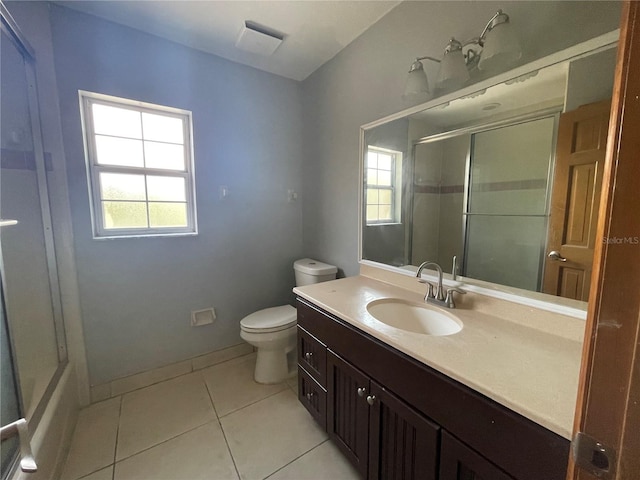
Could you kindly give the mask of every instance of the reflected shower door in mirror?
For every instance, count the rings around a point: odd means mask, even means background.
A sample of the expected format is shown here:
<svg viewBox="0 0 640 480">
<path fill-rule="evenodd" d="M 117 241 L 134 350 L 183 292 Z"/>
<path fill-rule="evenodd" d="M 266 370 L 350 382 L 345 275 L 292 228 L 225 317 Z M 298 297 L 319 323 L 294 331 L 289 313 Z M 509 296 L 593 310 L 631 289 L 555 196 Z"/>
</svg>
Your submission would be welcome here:
<svg viewBox="0 0 640 480">
<path fill-rule="evenodd" d="M 414 148 L 413 220 L 411 228 L 412 264 L 417 265 L 424 261 L 431 260 L 441 264 L 446 272 L 452 273 L 452 256 L 458 259 L 458 274 L 476 279 L 540 292 L 542 277 L 549 198 L 548 180 L 554 146 L 555 118 L 550 116 L 480 132 L 457 135 L 448 138 L 422 139 Z"/>
<path fill-rule="evenodd" d="M 438 262 L 446 273 L 452 274 L 452 257 L 457 256 L 457 272 L 465 283 L 557 303 L 549 294 L 580 302 L 562 301 L 565 306 L 585 310 L 591 265 L 589 255 L 595 244 L 594 231 L 600 187 L 598 160 L 592 161 L 606 147 L 606 128 L 600 120 L 586 119 L 556 145 L 559 123 L 591 105 L 611 98 L 616 57 L 617 31 L 606 36 L 536 63 L 535 67 L 525 66 L 471 89 L 465 89 L 463 94 L 429 102 L 423 110 L 414 108 L 363 127 L 363 177 L 361 259 L 415 272 L 417 265 L 428 260 Z M 393 183 L 396 215 L 376 223 L 366 212 L 374 196 L 368 197 L 367 192 L 372 185 L 367 176 L 367 156 L 370 149 L 399 152 L 403 160 Z"/>
</svg>

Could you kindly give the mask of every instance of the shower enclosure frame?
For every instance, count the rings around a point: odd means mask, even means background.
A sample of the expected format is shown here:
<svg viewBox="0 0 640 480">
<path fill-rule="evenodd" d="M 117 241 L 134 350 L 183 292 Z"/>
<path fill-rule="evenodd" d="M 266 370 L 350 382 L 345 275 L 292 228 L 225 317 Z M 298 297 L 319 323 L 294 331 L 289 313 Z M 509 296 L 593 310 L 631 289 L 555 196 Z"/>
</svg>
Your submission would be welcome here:
<svg viewBox="0 0 640 480">
<path fill-rule="evenodd" d="M 43 227 L 44 251 L 46 258 L 49 288 L 51 297 L 52 319 L 57 347 L 58 365 L 32 414 L 28 419 L 30 437 L 36 429 L 44 413 L 46 407 L 68 363 L 68 356 L 64 322 L 62 301 L 54 239 L 52 219 L 42 132 L 41 128 L 35 63 L 36 59 L 34 50 L 3 3 L 0 1 L 0 28 L 22 56 L 24 63 L 28 106 L 35 164 L 35 171 L 39 196 L 40 213 Z M 5 319 L 11 353 L 12 367 L 16 385 L 16 395 L 18 400 L 19 416 L 25 416 L 25 405 L 20 386 L 20 373 L 17 367 L 16 346 L 12 340 L 12 327 L 7 314 Z M 15 452 L 12 466 L 7 471 L 7 478 L 11 477 L 19 466 L 19 452 Z M 0 274 L 2 278 L 3 290 L 7 282 L 2 254 L 2 248 L 0 243 Z"/>
</svg>

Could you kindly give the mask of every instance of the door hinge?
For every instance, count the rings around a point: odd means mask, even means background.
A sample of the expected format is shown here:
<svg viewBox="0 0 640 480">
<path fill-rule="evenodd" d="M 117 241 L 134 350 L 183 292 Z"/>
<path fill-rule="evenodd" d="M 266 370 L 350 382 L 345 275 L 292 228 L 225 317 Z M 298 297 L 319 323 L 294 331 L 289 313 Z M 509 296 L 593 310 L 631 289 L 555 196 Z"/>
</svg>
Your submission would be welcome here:
<svg viewBox="0 0 640 480">
<path fill-rule="evenodd" d="M 576 466 L 599 478 L 606 479 L 614 479 L 616 462 L 616 454 L 615 450 L 605 445 L 594 438 L 583 432 L 577 432 L 572 442 L 572 455 Z"/>
</svg>

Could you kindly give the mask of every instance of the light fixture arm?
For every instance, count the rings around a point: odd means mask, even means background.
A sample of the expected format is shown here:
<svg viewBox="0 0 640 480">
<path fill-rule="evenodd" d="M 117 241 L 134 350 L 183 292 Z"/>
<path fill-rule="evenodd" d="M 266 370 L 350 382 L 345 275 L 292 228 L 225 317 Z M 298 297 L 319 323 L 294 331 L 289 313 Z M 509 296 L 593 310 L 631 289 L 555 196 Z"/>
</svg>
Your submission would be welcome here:
<svg viewBox="0 0 640 480">
<path fill-rule="evenodd" d="M 427 56 L 423 56 L 421 57 L 416 58 L 416 61 L 426 60 L 430 60 L 439 63 L 442 61 L 433 57 Z"/>
<path fill-rule="evenodd" d="M 487 33 L 498 25 L 504 23 L 509 23 L 509 16 L 499 9 L 495 15 L 489 20 L 478 39 L 478 44 L 483 47 L 485 37 Z"/>
<path fill-rule="evenodd" d="M 424 56 L 420 57 L 417 57 L 410 67 L 409 73 L 413 72 L 417 70 L 424 70 L 423 65 L 421 62 L 423 60 L 430 60 L 435 62 L 440 63 L 440 60 L 437 59 L 429 56 Z"/>
</svg>

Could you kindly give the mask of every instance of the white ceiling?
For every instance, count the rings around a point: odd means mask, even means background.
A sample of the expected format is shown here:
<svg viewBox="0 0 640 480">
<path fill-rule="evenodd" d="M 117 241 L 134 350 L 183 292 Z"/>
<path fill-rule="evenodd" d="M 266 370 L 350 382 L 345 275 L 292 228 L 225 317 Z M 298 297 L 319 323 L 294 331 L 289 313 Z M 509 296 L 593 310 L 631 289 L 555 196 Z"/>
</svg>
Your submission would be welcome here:
<svg viewBox="0 0 640 480">
<path fill-rule="evenodd" d="M 259 1 L 167 1 L 149 0 L 127 1 L 58 1 L 60 5 L 91 14 L 213 54 L 240 63 L 295 80 L 303 80 L 335 55 L 397 5 L 401 1 L 353 1 L 349 0 L 327 1 L 308 0 L 288 1 L 263 0 Z M 263 56 L 238 49 L 235 44 L 246 19 L 285 34 L 285 40 L 271 56 Z"/>
</svg>

